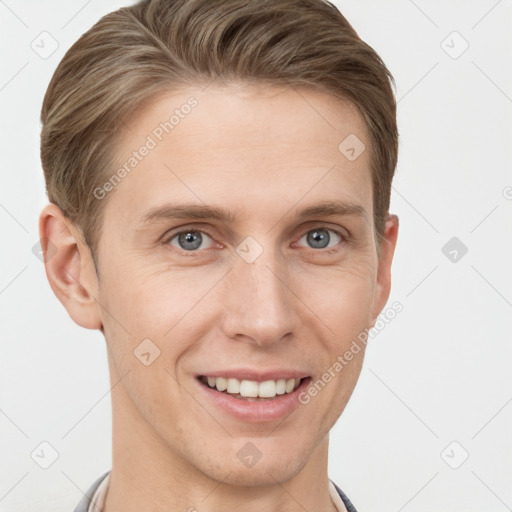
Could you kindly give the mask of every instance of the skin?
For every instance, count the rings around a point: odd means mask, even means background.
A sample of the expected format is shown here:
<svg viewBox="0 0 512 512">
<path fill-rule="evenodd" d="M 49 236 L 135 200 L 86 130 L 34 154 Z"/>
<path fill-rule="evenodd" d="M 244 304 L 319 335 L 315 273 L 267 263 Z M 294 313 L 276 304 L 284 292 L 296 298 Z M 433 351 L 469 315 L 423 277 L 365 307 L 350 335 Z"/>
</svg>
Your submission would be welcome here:
<svg viewBox="0 0 512 512">
<path fill-rule="evenodd" d="M 387 219 L 381 255 L 378 259 L 374 230 L 368 132 L 356 107 L 318 91 L 230 84 L 162 93 L 135 113 L 115 150 L 120 163 L 141 145 L 154 128 L 193 95 L 199 103 L 106 198 L 104 222 L 98 250 L 99 280 L 89 252 L 77 227 L 65 219 L 57 206 L 48 204 L 40 216 L 40 238 L 49 238 L 59 251 L 45 265 L 51 287 L 77 325 L 103 331 L 106 340 L 112 390 L 113 430 L 113 464 L 105 511 L 114 512 L 180 510 L 269 511 L 336 510 L 329 497 L 327 467 L 329 431 L 344 410 L 360 375 L 364 349 L 315 397 L 280 422 L 242 422 L 214 407 L 209 399 L 196 393 L 195 375 L 240 366 L 255 368 L 281 367 L 306 369 L 315 381 L 345 352 L 359 333 L 372 325 L 385 305 L 390 292 L 392 260 L 398 233 L 398 218 L 392 214 Z M 140 218 L 145 211 L 169 202 L 204 204 L 230 209 L 235 215 L 234 221 L 224 222 L 213 219 L 159 219 L 141 226 Z M 332 200 L 360 205 L 366 215 L 323 215 L 298 219 L 296 209 Z M 348 134 L 356 134 L 368 148 L 354 161 L 349 161 L 337 148 Z M 150 339 L 160 349 L 160 356 L 148 367 L 132 354 L 143 339 Z M 246 263 L 235 250 L 247 236 L 252 236 L 264 251 L 253 263 Z M 235 455 L 246 442 L 252 442 L 263 456 L 248 469 Z M 201 247 L 187 251 L 175 235 L 192 227 L 202 233 Z M 330 254 L 307 238 L 315 229 L 339 230 L 343 238 L 328 230 Z"/>
</svg>

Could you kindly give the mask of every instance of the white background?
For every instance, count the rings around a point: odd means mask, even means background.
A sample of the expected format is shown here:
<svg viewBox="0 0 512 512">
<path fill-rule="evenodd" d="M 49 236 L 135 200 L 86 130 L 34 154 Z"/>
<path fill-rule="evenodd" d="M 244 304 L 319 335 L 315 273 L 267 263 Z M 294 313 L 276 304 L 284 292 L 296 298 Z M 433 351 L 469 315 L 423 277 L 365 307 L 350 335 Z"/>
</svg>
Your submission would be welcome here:
<svg viewBox="0 0 512 512">
<path fill-rule="evenodd" d="M 346 0 L 336 4 L 363 39 L 376 49 L 396 78 L 399 106 L 400 153 L 390 210 L 400 216 L 400 235 L 394 263 L 394 281 L 390 302 L 401 301 L 404 310 L 370 342 L 362 375 L 349 405 L 331 433 L 329 475 L 349 496 L 359 511 L 512 511 L 512 383 L 511 374 L 512 250 L 512 138 L 512 6 L 510 1 Z M 42 264 L 31 250 L 38 241 L 37 216 L 46 202 L 39 152 L 40 110 L 45 90 L 57 64 L 71 44 L 104 14 L 128 3 L 120 1 L 5 1 L 0 2 L 2 73 L 0 77 L 0 98 L 2 115 L 0 213 L 2 235 L 0 301 L 2 339 L 0 417 L 1 445 L 0 509 L 13 512 L 41 510 L 72 511 L 94 479 L 111 468 L 111 425 L 108 371 L 103 335 L 76 326 L 50 290 Z M 29 456 L 42 441 L 47 441 L 60 453 L 56 462 L 44 471 Z M 42 31 L 50 33 L 60 47 L 44 60 L 30 46 Z M 468 253 L 453 263 L 441 250 L 454 235 L 468 248 Z M 457 58 L 452 58 L 463 48 L 464 39 L 470 47 Z"/>
</svg>

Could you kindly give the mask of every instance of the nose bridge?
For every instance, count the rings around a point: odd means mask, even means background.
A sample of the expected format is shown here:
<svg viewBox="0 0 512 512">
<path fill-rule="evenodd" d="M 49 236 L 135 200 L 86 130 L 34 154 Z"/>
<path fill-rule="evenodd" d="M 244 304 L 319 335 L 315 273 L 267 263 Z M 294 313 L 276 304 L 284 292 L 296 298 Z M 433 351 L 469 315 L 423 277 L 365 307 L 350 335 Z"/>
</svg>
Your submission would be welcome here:
<svg viewBox="0 0 512 512">
<path fill-rule="evenodd" d="M 296 308 L 298 303 L 288 285 L 286 261 L 270 249 L 258 250 L 259 254 L 254 252 L 257 248 L 252 240 L 248 240 L 245 246 L 243 241 L 237 249 L 238 256 L 234 260 L 233 269 L 228 275 L 229 283 L 226 289 L 229 296 L 225 304 L 229 304 L 224 313 L 224 330 L 228 337 L 249 340 L 260 345 L 269 345 L 277 342 L 296 329 L 298 318 Z"/>
</svg>

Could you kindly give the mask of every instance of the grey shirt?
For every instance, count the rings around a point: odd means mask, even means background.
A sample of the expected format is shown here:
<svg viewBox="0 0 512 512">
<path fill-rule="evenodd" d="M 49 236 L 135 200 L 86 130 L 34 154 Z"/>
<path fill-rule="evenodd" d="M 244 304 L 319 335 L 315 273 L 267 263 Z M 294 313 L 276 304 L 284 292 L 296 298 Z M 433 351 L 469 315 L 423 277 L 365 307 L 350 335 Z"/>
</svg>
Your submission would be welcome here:
<svg viewBox="0 0 512 512">
<path fill-rule="evenodd" d="M 104 498 L 106 487 L 108 484 L 110 471 L 107 471 L 95 480 L 79 503 L 73 512 L 102 512 Z M 333 502 L 336 505 L 340 512 L 344 512 L 342 506 L 344 505 L 347 512 L 357 512 L 355 508 L 348 498 L 338 486 L 331 481 L 330 489 Z M 339 497 L 333 495 L 333 489 L 336 491 Z M 93 499 L 97 506 L 92 504 Z M 341 497 L 341 503 L 338 502 Z"/>
</svg>

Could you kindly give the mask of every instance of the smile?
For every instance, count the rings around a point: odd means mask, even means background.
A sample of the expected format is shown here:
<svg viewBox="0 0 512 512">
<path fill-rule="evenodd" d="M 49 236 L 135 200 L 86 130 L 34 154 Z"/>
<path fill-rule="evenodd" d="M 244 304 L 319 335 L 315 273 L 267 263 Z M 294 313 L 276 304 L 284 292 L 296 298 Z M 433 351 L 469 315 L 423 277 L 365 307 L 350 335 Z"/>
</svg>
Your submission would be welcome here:
<svg viewBox="0 0 512 512">
<path fill-rule="evenodd" d="M 300 406 L 299 396 L 308 386 L 312 378 L 306 374 L 293 376 L 288 374 L 285 379 L 280 372 L 270 372 L 274 375 L 249 374 L 251 372 L 236 372 L 240 378 L 224 376 L 224 372 L 220 372 L 215 376 L 197 375 L 195 380 L 197 384 L 200 395 L 204 396 L 205 400 L 221 412 L 239 421 L 257 423 L 276 421 L 282 421 Z"/>
<path fill-rule="evenodd" d="M 253 380 L 241 380 L 234 378 L 199 376 L 200 381 L 212 389 L 228 394 L 241 399 L 263 399 L 272 399 L 279 395 L 289 394 L 299 387 L 302 379 L 298 378 L 268 380 L 260 382 Z"/>
</svg>

